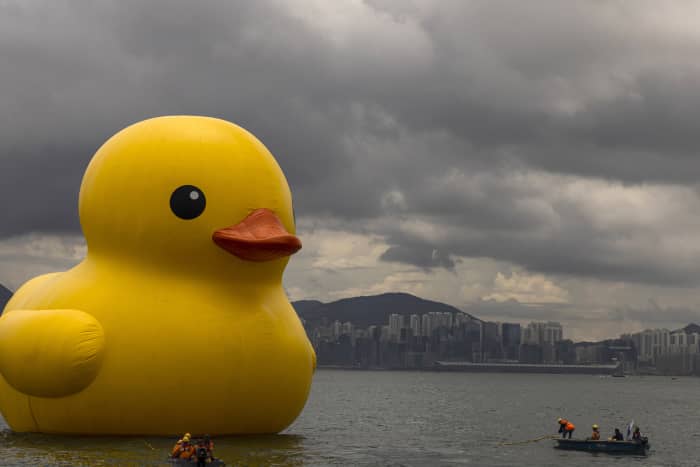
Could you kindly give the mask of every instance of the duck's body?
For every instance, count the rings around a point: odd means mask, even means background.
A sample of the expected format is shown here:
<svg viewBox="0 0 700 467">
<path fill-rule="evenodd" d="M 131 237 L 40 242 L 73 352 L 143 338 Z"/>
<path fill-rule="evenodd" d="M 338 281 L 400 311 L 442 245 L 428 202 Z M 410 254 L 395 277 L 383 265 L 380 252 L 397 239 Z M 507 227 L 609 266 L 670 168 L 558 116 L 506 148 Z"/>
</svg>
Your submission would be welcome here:
<svg viewBox="0 0 700 467">
<path fill-rule="evenodd" d="M 15 430 L 55 433 L 120 434 L 164 434 L 185 431 L 216 434 L 273 433 L 282 430 L 294 420 L 306 403 L 316 358 L 301 325 L 282 288 L 281 275 L 287 254 L 251 263 L 228 254 L 224 246 L 193 240 L 194 245 L 178 245 L 178 235 L 153 244 L 140 255 L 127 252 L 150 234 L 146 225 L 121 247 L 107 248 L 98 242 L 91 250 L 90 235 L 102 229 L 114 234 L 101 222 L 85 227 L 82 192 L 91 183 L 87 174 L 81 192 L 81 216 L 88 241 L 88 257 L 68 272 L 38 277 L 21 287 L 7 305 L 0 324 L 0 364 L 0 407 L 9 425 Z M 282 223 L 292 224 L 287 199 L 275 195 L 263 205 L 246 206 L 228 222 L 239 222 L 260 206 L 281 214 Z M 214 199 L 217 183 L 200 182 L 209 202 Z M 197 224 L 169 218 L 163 222 L 187 229 Z M 167 194 L 181 181 L 165 182 Z M 26 335 L 37 335 L 37 344 L 27 343 Z M 42 368 L 67 368 L 58 372 L 36 371 Z M 45 333 L 47 319 L 55 329 Z M 195 232 L 184 232 L 183 239 L 201 229 L 194 226 Z M 161 224 L 146 217 L 143 222 Z"/>
</svg>

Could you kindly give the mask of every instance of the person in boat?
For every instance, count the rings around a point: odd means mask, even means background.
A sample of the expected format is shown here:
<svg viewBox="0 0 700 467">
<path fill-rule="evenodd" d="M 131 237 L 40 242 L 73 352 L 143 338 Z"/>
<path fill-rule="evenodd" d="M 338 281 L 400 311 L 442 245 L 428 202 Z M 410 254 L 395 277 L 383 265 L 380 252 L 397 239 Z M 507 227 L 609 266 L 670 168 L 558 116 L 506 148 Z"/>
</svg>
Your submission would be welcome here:
<svg viewBox="0 0 700 467">
<path fill-rule="evenodd" d="M 559 427 L 559 431 L 562 435 L 562 438 L 566 438 L 567 434 L 570 440 L 575 429 L 575 426 L 569 421 L 565 419 L 559 418 L 558 421 Z"/>
<path fill-rule="evenodd" d="M 194 456 L 191 458 L 196 461 L 197 467 L 201 466 L 205 466 L 208 462 L 213 462 L 215 459 L 213 455 L 213 448 L 214 444 L 209 435 L 207 433 L 204 438 L 200 439 L 195 443 L 193 443 L 195 450 Z"/>
<path fill-rule="evenodd" d="M 615 428 L 615 431 L 613 435 L 610 439 L 610 440 L 617 441 L 624 441 L 624 437 L 623 435 L 618 428 Z"/>
<path fill-rule="evenodd" d="M 182 445 L 184 439 L 187 438 L 189 441 L 191 438 L 191 434 L 189 433 L 185 433 L 182 438 L 179 439 L 171 451 L 171 457 L 175 458 L 176 457 L 176 453 L 179 453 L 180 448 Z"/>
<path fill-rule="evenodd" d="M 205 433 L 203 440 L 202 439 L 205 448 L 206 448 L 208 455 L 209 459 L 214 460 L 213 452 L 214 444 L 209 435 Z"/>
<path fill-rule="evenodd" d="M 592 433 L 590 438 L 588 439 L 591 440 L 600 440 L 600 436 L 599 427 L 597 424 L 593 424 L 592 427 Z"/>
<path fill-rule="evenodd" d="M 642 440 L 641 432 L 640 431 L 639 427 L 635 427 L 634 431 L 632 435 L 632 440 L 639 442 Z"/>
<path fill-rule="evenodd" d="M 196 452 L 195 448 L 191 443 L 189 437 L 186 436 L 182 438 L 182 443 L 173 450 L 172 457 L 176 459 L 180 459 L 189 460 L 194 457 Z"/>
<path fill-rule="evenodd" d="M 210 459 L 209 453 L 206 447 L 205 440 L 200 439 L 197 444 L 195 453 L 196 467 L 206 467 L 206 465 Z"/>
</svg>

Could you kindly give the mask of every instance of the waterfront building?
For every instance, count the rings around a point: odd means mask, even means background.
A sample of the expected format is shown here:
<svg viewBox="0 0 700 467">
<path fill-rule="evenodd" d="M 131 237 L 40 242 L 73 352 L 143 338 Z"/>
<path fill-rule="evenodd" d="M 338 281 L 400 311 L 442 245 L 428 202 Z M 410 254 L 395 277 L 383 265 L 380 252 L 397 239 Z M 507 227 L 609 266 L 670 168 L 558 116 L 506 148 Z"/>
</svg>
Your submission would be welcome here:
<svg viewBox="0 0 700 467">
<path fill-rule="evenodd" d="M 667 329 L 649 329 L 624 337 L 632 341 L 637 349 L 639 361 L 649 364 L 654 364 L 657 357 L 669 353 L 670 337 L 670 331 Z"/>
<path fill-rule="evenodd" d="M 688 353 L 696 354 L 700 354 L 700 333 L 693 332 L 687 335 L 688 341 L 687 340 Z"/>
<path fill-rule="evenodd" d="M 428 337 L 431 335 L 431 319 L 429 314 L 423 314 L 421 318 L 421 336 Z"/>
<path fill-rule="evenodd" d="M 433 333 L 442 326 L 443 314 L 440 312 L 430 312 L 430 322 L 431 326 L 429 335 L 432 336 Z"/>
<path fill-rule="evenodd" d="M 341 335 L 342 325 L 340 321 L 336 320 L 337 321 L 334 321 L 332 329 L 333 329 L 332 334 L 335 339 L 336 339 Z"/>
<path fill-rule="evenodd" d="M 341 327 L 341 335 L 345 334 L 350 335 L 352 335 L 354 330 L 354 326 L 350 321 L 343 323 Z"/>
<path fill-rule="evenodd" d="M 563 340 L 563 329 L 561 323 L 549 321 L 544 323 L 542 339 L 542 342 L 548 344 L 554 344 L 558 342 Z"/>
<path fill-rule="evenodd" d="M 500 341 L 503 352 L 503 358 L 510 360 L 517 360 L 521 341 L 521 325 L 517 323 L 499 323 L 499 329 Z"/>
<path fill-rule="evenodd" d="M 446 313 L 443 313 L 444 319 L 444 326 L 448 328 L 448 329 L 452 329 L 453 327 L 453 314 L 448 312 L 444 312 Z"/>
<path fill-rule="evenodd" d="M 379 329 L 381 329 L 380 334 L 380 341 L 385 342 L 390 340 L 390 336 L 391 336 L 390 332 L 390 328 L 388 325 L 384 325 Z"/>
<path fill-rule="evenodd" d="M 421 320 L 419 315 L 413 314 L 411 316 L 410 314 L 409 325 L 411 330 L 412 336 L 420 336 L 421 334 Z"/>
<path fill-rule="evenodd" d="M 401 332 L 404 327 L 404 316 L 400 314 L 391 314 L 389 317 L 389 340 L 396 341 L 400 340 Z"/>
<path fill-rule="evenodd" d="M 525 344 L 532 345 L 554 344 L 559 341 L 563 340 L 563 329 L 561 324 L 557 322 L 550 321 L 546 322 L 530 322 L 527 327 L 522 329 L 521 338 L 521 342 Z"/>
<path fill-rule="evenodd" d="M 483 322 L 462 313 L 433 312 L 422 314 L 389 314 L 384 325 L 377 323 L 361 329 L 354 322 L 322 319 L 313 324 L 304 322 L 310 340 L 317 353 L 319 365 L 333 365 L 358 368 L 431 368 L 436 361 L 487 363 L 501 364 L 514 362 L 542 364 L 616 365 L 625 372 L 647 372 L 653 374 L 683 375 L 700 374 L 700 326 L 690 325 L 681 330 L 651 329 L 605 341 L 576 343 L 563 339 L 563 328 L 559 322 L 532 322 L 525 326 L 515 323 Z"/>
<path fill-rule="evenodd" d="M 459 327 L 464 323 L 470 319 L 468 315 L 461 313 L 459 313 L 455 315 L 454 320 L 453 327 Z"/>
<path fill-rule="evenodd" d="M 502 359 L 502 352 L 501 341 L 499 333 L 499 323 L 493 322 L 483 322 L 481 330 L 481 342 L 482 360 L 486 362 L 490 361 L 494 361 Z"/>
</svg>

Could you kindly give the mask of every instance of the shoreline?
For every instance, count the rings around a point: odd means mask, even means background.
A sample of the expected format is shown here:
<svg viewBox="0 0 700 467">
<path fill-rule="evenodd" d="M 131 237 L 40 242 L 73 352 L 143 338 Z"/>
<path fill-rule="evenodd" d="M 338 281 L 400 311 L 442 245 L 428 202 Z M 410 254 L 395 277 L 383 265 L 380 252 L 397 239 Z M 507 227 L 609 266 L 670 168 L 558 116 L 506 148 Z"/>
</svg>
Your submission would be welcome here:
<svg viewBox="0 0 700 467">
<path fill-rule="evenodd" d="M 486 369 L 484 368 L 470 368 L 466 369 L 462 368 L 446 369 L 437 367 L 407 368 L 369 367 L 363 367 L 336 365 L 318 365 L 317 370 L 352 371 L 383 372 L 406 372 L 449 373 L 488 373 L 511 374 L 574 374 L 616 378 L 633 377 L 660 377 L 676 379 L 677 378 L 698 378 L 694 375 L 681 375 L 663 374 L 647 372 L 626 372 L 622 374 L 612 371 L 599 371 L 595 368 L 565 368 L 570 366 L 563 366 L 552 371 L 548 368 L 512 368 L 494 367 Z"/>
</svg>

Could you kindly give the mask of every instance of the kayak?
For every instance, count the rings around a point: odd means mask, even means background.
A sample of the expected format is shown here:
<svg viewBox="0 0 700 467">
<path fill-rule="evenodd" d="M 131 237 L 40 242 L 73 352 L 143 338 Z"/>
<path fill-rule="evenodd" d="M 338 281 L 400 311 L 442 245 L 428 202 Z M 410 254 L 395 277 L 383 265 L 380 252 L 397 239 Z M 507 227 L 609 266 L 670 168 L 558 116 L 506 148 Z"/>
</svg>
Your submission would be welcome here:
<svg viewBox="0 0 700 467">
<path fill-rule="evenodd" d="M 622 441 L 600 440 L 557 439 L 555 447 L 559 449 L 576 450 L 595 452 L 601 452 L 625 454 L 640 454 L 644 455 L 649 448 L 648 439 L 643 437 L 641 441 Z"/>
<path fill-rule="evenodd" d="M 197 462 L 196 460 L 178 459 L 171 459 L 173 458 L 167 460 L 171 465 L 175 466 L 184 467 L 191 467 L 196 466 Z M 206 464 L 207 467 L 225 467 L 225 463 L 218 459 L 213 460 L 213 461 Z"/>
</svg>

